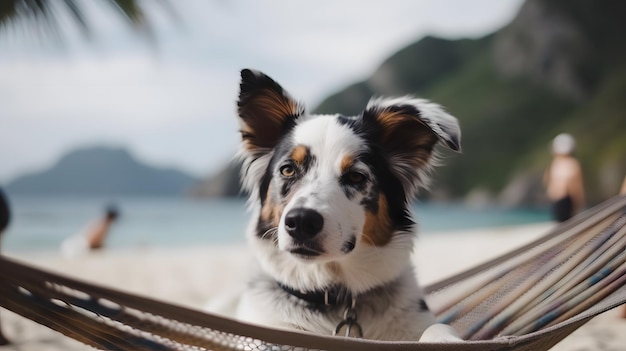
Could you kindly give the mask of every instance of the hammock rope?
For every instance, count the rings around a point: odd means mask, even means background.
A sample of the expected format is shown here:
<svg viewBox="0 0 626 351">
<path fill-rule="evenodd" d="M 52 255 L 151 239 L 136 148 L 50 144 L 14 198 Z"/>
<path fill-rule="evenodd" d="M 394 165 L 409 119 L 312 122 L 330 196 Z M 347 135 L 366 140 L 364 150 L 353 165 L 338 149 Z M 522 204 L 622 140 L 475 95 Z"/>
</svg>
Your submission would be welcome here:
<svg viewBox="0 0 626 351">
<path fill-rule="evenodd" d="M 39 323 L 90 346 L 103 350 L 417 350 L 547 350 L 596 315 L 626 302 L 626 197 L 615 197 L 573 218 L 535 241 L 509 253 L 425 288 L 427 302 L 441 320 L 452 325 L 468 341 L 445 344 L 406 342 L 387 342 L 315 335 L 303 332 L 294 332 L 254 326 L 168 303 L 88 283 L 39 269 L 8 258 L 0 257 L 0 306 Z"/>
</svg>

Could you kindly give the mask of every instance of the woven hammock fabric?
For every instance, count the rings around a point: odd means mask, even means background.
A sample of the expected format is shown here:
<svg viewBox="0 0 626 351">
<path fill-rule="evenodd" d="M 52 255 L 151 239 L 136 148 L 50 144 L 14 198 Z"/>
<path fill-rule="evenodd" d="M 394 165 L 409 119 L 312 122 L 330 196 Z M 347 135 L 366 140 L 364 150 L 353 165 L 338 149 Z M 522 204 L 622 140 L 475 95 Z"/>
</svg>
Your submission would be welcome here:
<svg viewBox="0 0 626 351">
<path fill-rule="evenodd" d="M 308 333 L 292 332 L 254 326 L 148 298 L 90 284 L 28 266 L 13 260 L 0 257 L 0 306 L 101 350 L 444 350 L 547 350 L 596 315 L 626 302 L 626 213 L 626 197 L 615 197 L 561 225 L 543 237 L 519 249 L 426 288 L 428 303 L 442 321 L 451 324 L 468 341 L 443 344 L 408 342 L 386 342 L 312 335 Z"/>
</svg>

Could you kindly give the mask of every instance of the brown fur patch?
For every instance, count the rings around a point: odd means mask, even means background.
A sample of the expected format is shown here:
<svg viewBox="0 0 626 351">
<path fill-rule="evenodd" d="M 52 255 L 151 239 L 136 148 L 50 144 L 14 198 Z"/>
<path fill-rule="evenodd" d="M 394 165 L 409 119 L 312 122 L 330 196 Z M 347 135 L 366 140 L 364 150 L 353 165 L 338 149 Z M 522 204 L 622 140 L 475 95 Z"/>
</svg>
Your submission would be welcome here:
<svg viewBox="0 0 626 351">
<path fill-rule="evenodd" d="M 383 246 L 389 243 L 393 234 L 392 224 L 388 214 L 388 205 L 386 197 L 381 193 L 378 200 L 378 213 L 373 213 L 369 211 L 366 212 L 366 218 L 363 231 L 363 239 L 364 243 L 374 246 Z"/>
<path fill-rule="evenodd" d="M 267 193 L 266 200 L 261 210 L 261 219 L 266 222 L 271 224 L 276 227 L 279 225 L 280 219 L 284 206 L 274 204 L 270 195 L 271 191 L 271 185 L 269 185 Z"/>
<path fill-rule="evenodd" d="M 289 99 L 275 91 L 271 90 L 264 90 L 263 94 L 259 94 L 254 100 L 254 101 L 258 108 L 266 113 L 269 118 L 273 119 L 273 123 L 282 123 L 285 118 L 289 116 L 293 116 L 299 113 L 299 108 L 297 102 L 291 99 Z"/>
<path fill-rule="evenodd" d="M 340 166 L 341 174 L 344 174 L 348 172 L 353 167 L 354 163 L 354 159 L 352 155 L 347 155 L 342 158 Z"/>
<path fill-rule="evenodd" d="M 386 149 L 395 154 L 411 155 L 410 159 L 416 168 L 425 166 L 430 158 L 432 150 L 438 139 L 434 132 L 430 128 L 420 121 L 414 116 L 398 111 L 383 110 L 377 114 L 377 119 L 382 128 L 381 143 Z"/>
<path fill-rule="evenodd" d="M 266 194 L 266 200 L 261 210 L 260 216 L 262 220 L 266 222 L 271 224 L 276 227 L 280 224 L 280 220 L 283 212 L 286 206 L 291 200 L 296 192 L 291 192 L 288 196 L 281 201 L 283 203 L 275 203 L 271 195 L 272 189 L 271 183 Z"/>
<path fill-rule="evenodd" d="M 300 115 L 303 111 L 302 107 L 296 101 L 273 90 L 266 89 L 258 92 L 239 108 L 239 113 L 244 123 L 241 129 L 242 138 L 245 143 L 245 147 L 250 151 L 254 151 L 259 148 L 273 148 L 276 144 L 284 131 L 283 129 L 286 118 Z"/>
<path fill-rule="evenodd" d="M 297 164 L 301 166 L 303 165 L 309 156 L 309 148 L 303 145 L 298 145 L 292 150 L 291 155 L 291 159 Z"/>
</svg>

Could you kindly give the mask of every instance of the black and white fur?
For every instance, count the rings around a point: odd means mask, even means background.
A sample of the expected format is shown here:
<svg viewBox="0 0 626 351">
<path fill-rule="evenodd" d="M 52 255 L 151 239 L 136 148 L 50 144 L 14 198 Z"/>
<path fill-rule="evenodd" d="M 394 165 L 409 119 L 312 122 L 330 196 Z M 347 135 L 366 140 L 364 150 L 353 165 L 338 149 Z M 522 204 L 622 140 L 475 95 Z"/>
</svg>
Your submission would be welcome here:
<svg viewBox="0 0 626 351">
<path fill-rule="evenodd" d="M 385 340 L 418 340 L 425 329 L 434 323 L 434 318 L 425 305 L 410 258 L 414 242 L 414 223 L 408 206 L 417 190 L 427 184 L 427 176 L 435 160 L 433 149 L 439 142 L 456 151 L 460 151 L 460 130 L 456 119 L 445 112 L 440 106 L 423 99 L 405 98 L 371 100 L 360 115 L 352 117 L 338 115 L 312 115 L 272 79 L 260 72 L 246 69 L 242 71 L 238 108 L 242 137 L 240 156 L 243 161 L 242 175 L 244 188 L 249 192 L 253 218 L 246 232 L 260 266 L 239 304 L 237 315 L 243 320 L 268 326 L 302 330 L 325 335 L 331 334 L 344 319 L 344 313 L 353 301 L 358 323 L 365 338 Z M 329 291 L 333 295 L 329 305 L 318 299 Z"/>
</svg>

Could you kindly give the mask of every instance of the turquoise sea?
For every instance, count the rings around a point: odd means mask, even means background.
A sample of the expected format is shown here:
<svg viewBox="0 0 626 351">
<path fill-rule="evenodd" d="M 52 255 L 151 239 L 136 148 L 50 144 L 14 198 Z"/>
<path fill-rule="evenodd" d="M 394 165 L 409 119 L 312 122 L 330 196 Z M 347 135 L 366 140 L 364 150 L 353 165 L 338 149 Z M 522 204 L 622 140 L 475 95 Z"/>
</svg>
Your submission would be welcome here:
<svg viewBox="0 0 626 351">
<path fill-rule="evenodd" d="M 9 228 L 3 235 L 2 250 L 7 252 L 32 251 L 53 251 L 58 249 L 63 239 L 78 233 L 94 220 L 103 215 L 106 205 L 114 203 L 120 211 L 120 218 L 114 225 L 107 243 L 108 247 L 114 249 L 144 247 L 177 247 L 199 245 L 245 243 L 244 233 L 249 217 L 244 199 L 145 198 L 60 197 L 16 196 L 10 198 L 12 218 Z M 414 206 L 414 212 L 419 224 L 420 234 L 433 235 L 441 231 L 486 227 L 514 225 L 546 221 L 550 219 L 548 210 L 544 208 L 505 209 L 501 208 L 475 208 L 449 203 L 419 203 Z"/>
</svg>

